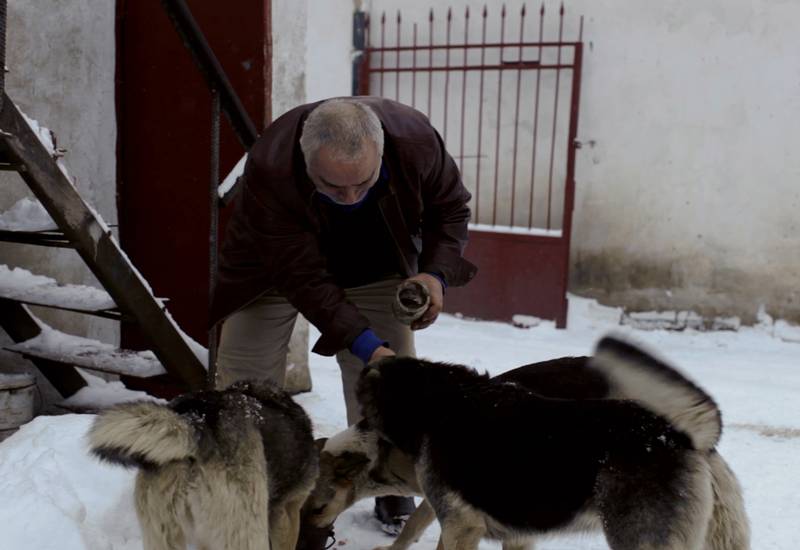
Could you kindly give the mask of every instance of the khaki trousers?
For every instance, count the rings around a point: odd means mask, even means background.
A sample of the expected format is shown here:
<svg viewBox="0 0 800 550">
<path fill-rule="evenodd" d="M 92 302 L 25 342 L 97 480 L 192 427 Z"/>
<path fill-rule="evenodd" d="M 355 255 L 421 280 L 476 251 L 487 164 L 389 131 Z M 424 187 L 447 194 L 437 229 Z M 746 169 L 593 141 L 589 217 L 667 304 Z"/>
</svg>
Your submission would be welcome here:
<svg viewBox="0 0 800 550">
<path fill-rule="evenodd" d="M 285 378 L 287 356 L 290 338 L 298 312 L 283 296 L 267 293 L 228 317 L 222 325 L 217 361 L 218 377 L 217 386 L 223 388 L 241 379 L 267 379 L 282 386 Z M 401 356 L 415 356 L 414 337 L 410 328 L 395 319 L 392 310 L 397 285 L 404 280 L 399 277 L 393 277 L 363 286 L 345 289 L 346 299 L 352 303 L 369 319 L 371 327 L 378 337 L 389 342 L 391 349 Z M 335 355 L 341 371 L 348 424 L 352 425 L 360 419 L 360 411 L 355 395 L 355 385 L 364 366 L 363 362 L 347 350 L 342 350 Z"/>
</svg>

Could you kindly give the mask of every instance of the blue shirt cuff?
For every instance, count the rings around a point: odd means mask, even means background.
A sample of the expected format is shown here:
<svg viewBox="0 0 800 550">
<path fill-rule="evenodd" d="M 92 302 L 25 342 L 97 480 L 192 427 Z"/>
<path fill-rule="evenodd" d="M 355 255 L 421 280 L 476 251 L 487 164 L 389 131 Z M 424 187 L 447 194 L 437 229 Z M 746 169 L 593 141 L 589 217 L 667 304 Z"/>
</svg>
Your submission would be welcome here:
<svg viewBox="0 0 800 550">
<path fill-rule="evenodd" d="M 377 348 L 384 345 L 388 346 L 388 342 L 382 340 L 375 334 L 373 330 L 368 328 L 363 331 L 353 342 L 349 350 L 366 364 L 368 363 L 374 352 Z"/>
</svg>

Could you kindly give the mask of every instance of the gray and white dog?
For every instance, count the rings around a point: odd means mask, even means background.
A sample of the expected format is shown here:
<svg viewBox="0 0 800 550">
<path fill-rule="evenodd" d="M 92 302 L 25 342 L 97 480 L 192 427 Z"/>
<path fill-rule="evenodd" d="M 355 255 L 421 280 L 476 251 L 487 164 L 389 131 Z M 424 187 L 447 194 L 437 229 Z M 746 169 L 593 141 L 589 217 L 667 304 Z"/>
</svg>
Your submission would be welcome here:
<svg viewBox="0 0 800 550">
<path fill-rule="evenodd" d="M 119 405 L 100 413 L 88 434 L 91 452 L 105 461 L 139 468 L 135 484 L 135 505 L 146 550 L 181 550 L 191 544 L 200 550 L 294 550 L 297 541 L 300 509 L 314 486 L 318 473 L 318 453 L 313 440 L 311 423 L 305 412 L 285 392 L 266 382 L 238 382 L 226 390 L 193 392 L 180 396 L 166 405 L 142 401 Z"/>
<path fill-rule="evenodd" d="M 320 480 L 306 507 L 306 521 L 317 525 L 330 524 L 340 512 L 361 498 L 384 494 L 417 494 L 426 498 L 390 549 L 403 550 L 416 540 L 435 516 L 442 526 L 442 549 L 474 550 L 483 537 L 501 540 L 505 550 L 531 549 L 536 538 L 561 532 L 602 530 L 612 550 L 748 550 L 749 528 L 737 479 L 715 448 L 721 434 L 721 415 L 710 396 L 665 362 L 620 339 L 606 338 L 599 343 L 594 358 L 566 358 L 521 367 L 492 379 L 465 367 L 405 358 L 389 359 L 365 371 L 358 387 L 365 420 L 326 441 L 321 456 Z M 415 403 L 412 412 L 404 403 Z"/>
</svg>

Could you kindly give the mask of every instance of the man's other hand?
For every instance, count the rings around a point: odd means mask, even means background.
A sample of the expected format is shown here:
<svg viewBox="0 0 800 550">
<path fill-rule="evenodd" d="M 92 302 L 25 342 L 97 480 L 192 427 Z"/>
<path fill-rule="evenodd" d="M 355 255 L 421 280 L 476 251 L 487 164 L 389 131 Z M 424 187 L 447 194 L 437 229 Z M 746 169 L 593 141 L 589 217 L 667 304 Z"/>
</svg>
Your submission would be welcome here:
<svg viewBox="0 0 800 550">
<path fill-rule="evenodd" d="M 380 346 L 375 349 L 368 363 L 369 364 L 373 363 L 383 358 L 387 357 L 396 356 L 395 352 L 389 348 L 385 346 Z"/>
</svg>

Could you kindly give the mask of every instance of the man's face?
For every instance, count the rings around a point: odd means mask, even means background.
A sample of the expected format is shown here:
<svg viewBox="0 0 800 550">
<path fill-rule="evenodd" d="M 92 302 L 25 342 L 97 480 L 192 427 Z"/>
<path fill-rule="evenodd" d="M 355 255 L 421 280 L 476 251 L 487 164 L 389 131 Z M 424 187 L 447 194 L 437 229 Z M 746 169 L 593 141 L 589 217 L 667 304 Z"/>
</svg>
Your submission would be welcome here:
<svg viewBox="0 0 800 550">
<path fill-rule="evenodd" d="M 310 178 L 318 190 L 336 202 L 343 205 L 352 205 L 363 199 L 370 188 L 377 182 L 380 172 L 381 158 L 374 143 L 368 141 L 363 148 L 360 156 L 353 160 L 344 161 L 336 159 L 331 153 L 330 148 L 324 146 L 318 150 L 307 169 Z"/>
</svg>

